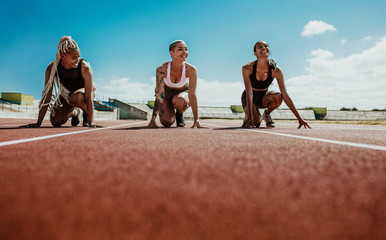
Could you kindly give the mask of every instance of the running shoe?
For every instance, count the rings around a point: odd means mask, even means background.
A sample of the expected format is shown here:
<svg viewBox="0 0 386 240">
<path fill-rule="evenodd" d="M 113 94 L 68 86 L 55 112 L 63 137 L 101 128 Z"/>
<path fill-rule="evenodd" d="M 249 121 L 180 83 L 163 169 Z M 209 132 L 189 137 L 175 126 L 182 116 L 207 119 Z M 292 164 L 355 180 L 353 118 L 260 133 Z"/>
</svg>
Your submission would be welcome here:
<svg viewBox="0 0 386 240">
<path fill-rule="evenodd" d="M 83 127 L 89 127 L 89 121 L 88 114 L 84 113 L 82 114 L 83 120 Z"/>
<path fill-rule="evenodd" d="M 176 117 L 177 128 L 178 127 L 185 127 L 186 125 L 185 120 L 183 116 L 183 114 L 181 114 L 176 111 L 175 115 Z"/>
<path fill-rule="evenodd" d="M 269 113 L 268 115 L 266 112 L 266 110 L 265 110 L 262 117 L 266 123 L 266 127 L 270 127 L 271 128 L 275 127 L 274 123 Z"/>
<path fill-rule="evenodd" d="M 80 110 L 77 108 L 75 108 L 74 111 L 74 116 L 72 116 L 71 121 L 71 126 L 78 126 L 80 122 L 79 118 Z"/>
</svg>

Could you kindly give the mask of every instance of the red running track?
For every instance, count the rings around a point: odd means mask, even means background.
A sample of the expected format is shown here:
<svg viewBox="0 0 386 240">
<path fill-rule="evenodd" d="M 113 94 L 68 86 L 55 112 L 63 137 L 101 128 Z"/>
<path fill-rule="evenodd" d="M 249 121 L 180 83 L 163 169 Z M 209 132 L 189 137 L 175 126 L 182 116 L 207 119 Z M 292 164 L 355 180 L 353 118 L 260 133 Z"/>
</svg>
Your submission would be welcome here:
<svg viewBox="0 0 386 240">
<path fill-rule="evenodd" d="M 239 129 L 240 121 L 223 121 L 201 120 L 209 129 L 172 128 L 150 129 L 143 128 L 148 122 L 130 121 L 98 122 L 108 128 L 92 129 L 77 127 L 52 128 L 46 121 L 41 129 L 16 129 L 18 125 L 28 123 L 32 120 L 10 119 L 0 119 L 0 239 L 194 239 L 340 239 L 386 239 L 386 127 L 380 126 L 325 125 L 313 124 L 313 129 L 297 129 L 296 123 L 278 123 L 275 129 L 262 128 L 251 130 Z"/>
</svg>

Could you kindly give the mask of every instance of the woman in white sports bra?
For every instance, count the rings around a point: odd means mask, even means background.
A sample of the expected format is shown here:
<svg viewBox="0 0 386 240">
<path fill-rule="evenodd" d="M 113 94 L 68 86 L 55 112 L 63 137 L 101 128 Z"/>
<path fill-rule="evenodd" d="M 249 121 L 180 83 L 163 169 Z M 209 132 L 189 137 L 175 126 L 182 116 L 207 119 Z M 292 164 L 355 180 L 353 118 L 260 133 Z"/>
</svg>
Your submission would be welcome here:
<svg viewBox="0 0 386 240">
<path fill-rule="evenodd" d="M 156 69 L 156 84 L 155 95 L 156 97 L 151 120 L 148 127 L 157 127 L 156 118 L 158 113 L 161 124 L 165 127 L 170 127 L 176 120 L 177 124 L 177 127 L 185 127 L 185 122 L 182 114 L 190 105 L 192 109 L 194 121 L 192 128 L 196 127 L 201 129 L 201 127 L 198 121 L 198 110 L 196 94 L 197 76 L 197 71 L 194 66 L 186 62 L 188 55 L 188 50 L 184 41 L 180 40 L 176 40 L 170 44 L 169 49 L 172 61 L 164 63 Z"/>
</svg>

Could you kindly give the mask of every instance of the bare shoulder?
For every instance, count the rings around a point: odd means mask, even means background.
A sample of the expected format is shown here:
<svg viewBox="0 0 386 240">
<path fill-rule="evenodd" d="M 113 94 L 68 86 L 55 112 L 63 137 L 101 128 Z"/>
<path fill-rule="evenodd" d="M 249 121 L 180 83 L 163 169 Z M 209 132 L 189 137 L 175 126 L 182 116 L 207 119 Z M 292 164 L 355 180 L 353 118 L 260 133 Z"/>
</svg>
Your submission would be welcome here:
<svg viewBox="0 0 386 240">
<path fill-rule="evenodd" d="M 193 70 L 191 69 L 197 70 L 195 66 L 187 62 L 185 62 L 187 70 Z"/>
<path fill-rule="evenodd" d="M 255 62 L 249 62 L 250 63 L 246 63 L 244 66 L 243 64 L 242 71 L 245 72 L 250 72 L 248 73 L 252 72 L 253 64 Z"/>
<path fill-rule="evenodd" d="M 193 65 L 189 63 L 186 62 L 186 70 L 189 71 L 197 71 L 197 68 Z"/>
<path fill-rule="evenodd" d="M 50 73 L 53 65 L 53 62 L 51 63 L 47 66 L 46 73 Z"/>
<path fill-rule="evenodd" d="M 158 68 L 157 66 L 156 72 L 158 72 L 164 74 L 165 74 L 167 70 L 167 66 L 168 62 L 164 62 L 166 63 L 162 63 Z"/>
<path fill-rule="evenodd" d="M 186 77 L 190 78 L 191 77 L 197 76 L 197 68 L 191 64 L 186 62 Z"/>
<path fill-rule="evenodd" d="M 85 60 L 81 62 L 82 65 L 81 66 L 83 71 L 91 71 L 91 65 Z"/>
<path fill-rule="evenodd" d="M 278 66 L 276 66 L 276 68 L 272 70 L 273 76 L 274 77 L 281 76 L 282 75 L 282 71 L 280 67 Z"/>
</svg>

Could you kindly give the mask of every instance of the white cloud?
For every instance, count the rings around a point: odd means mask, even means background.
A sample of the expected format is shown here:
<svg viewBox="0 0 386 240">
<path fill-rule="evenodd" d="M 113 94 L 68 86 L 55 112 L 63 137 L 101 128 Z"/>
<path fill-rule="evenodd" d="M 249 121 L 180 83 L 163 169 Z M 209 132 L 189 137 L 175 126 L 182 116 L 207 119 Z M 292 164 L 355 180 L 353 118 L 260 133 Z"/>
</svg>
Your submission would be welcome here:
<svg viewBox="0 0 386 240">
<path fill-rule="evenodd" d="M 346 39 L 341 39 L 340 41 L 343 46 L 347 41 Z"/>
<path fill-rule="evenodd" d="M 95 81 L 96 93 L 97 98 L 106 100 L 110 97 L 111 98 L 116 98 L 124 101 L 131 102 L 144 102 L 153 98 L 154 94 L 155 80 L 153 85 L 151 81 L 145 82 L 134 82 L 127 78 L 116 78 L 109 80 L 99 79 Z"/>
<path fill-rule="evenodd" d="M 366 37 L 361 41 L 368 41 L 373 39 L 373 37 L 372 36 L 368 36 Z"/>
<path fill-rule="evenodd" d="M 306 62 L 306 74 L 285 79 L 286 88 L 296 107 L 299 108 L 310 106 L 324 106 L 330 109 L 339 109 L 342 107 L 355 107 L 359 109 L 370 109 L 377 108 L 382 109 L 386 108 L 386 36 L 372 47 L 364 51 L 340 58 L 335 57 L 333 52 L 323 49 L 317 49 L 310 52 L 311 56 Z M 95 84 L 97 88 L 97 97 L 115 97 L 126 101 L 139 102 L 143 102 L 154 99 L 155 78 L 142 82 L 136 82 L 132 81 L 128 78 L 117 78 L 110 80 L 97 79 Z M 243 81 L 230 82 L 210 81 L 199 78 L 197 85 L 197 97 L 199 105 L 219 105 L 228 106 L 232 104 L 241 104 L 240 96 L 244 88 Z M 279 90 L 275 80 L 270 90 Z M 283 103 L 283 107 L 287 106 Z"/>
<path fill-rule="evenodd" d="M 332 52 L 320 49 L 310 52 L 313 57 L 308 60 L 307 74 L 300 76 L 290 78 L 286 82 L 288 92 L 297 107 L 314 106 L 325 106 L 331 109 L 339 109 L 342 107 L 356 107 L 360 109 L 386 108 L 386 67 L 386 36 L 372 47 L 362 52 L 342 58 L 335 58 Z"/>
<path fill-rule="evenodd" d="M 197 84 L 197 96 L 198 102 L 204 105 L 219 105 L 228 106 L 232 104 L 241 105 L 241 95 L 244 90 L 244 84 L 242 80 L 235 82 L 229 82 L 209 81 L 199 78 Z"/>
<path fill-rule="evenodd" d="M 311 55 L 315 56 L 316 59 L 324 59 L 333 58 L 333 56 L 334 56 L 332 52 L 325 50 L 319 48 L 319 49 L 311 51 Z"/>
<path fill-rule="evenodd" d="M 318 34 L 322 34 L 327 31 L 337 31 L 337 29 L 332 25 L 326 23 L 320 20 L 313 20 L 315 21 L 310 21 L 305 25 L 301 34 L 302 36 L 311 37 L 314 35 Z"/>
</svg>

